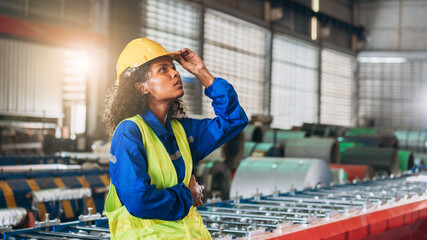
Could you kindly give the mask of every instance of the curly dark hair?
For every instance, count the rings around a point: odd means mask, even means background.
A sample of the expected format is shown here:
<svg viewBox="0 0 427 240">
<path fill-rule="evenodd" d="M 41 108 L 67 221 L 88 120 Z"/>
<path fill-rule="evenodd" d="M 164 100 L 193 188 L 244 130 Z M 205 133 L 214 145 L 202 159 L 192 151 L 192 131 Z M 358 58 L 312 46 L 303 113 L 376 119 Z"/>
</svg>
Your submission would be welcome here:
<svg viewBox="0 0 427 240">
<path fill-rule="evenodd" d="M 135 85 L 138 82 L 146 82 L 148 79 L 148 74 L 151 64 L 148 62 L 136 68 L 134 72 L 130 74 L 122 74 L 120 78 L 120 85 L 115 84 L 107 91 L 106 98 L 104 103 L 103 120 L 105 122 L 107 134 L 111 134 L 114 133 L 115 129 L 121 121 L 137 114 L 144 114 L 148 108 L 149 104 L 149 100 L 148 95 L 145 95 L 138 91 Z M 181 99 L 176 99 L 171 103 L 168 114 L 170 119 L 174 119 L 186 117 L 185 109 Z"/>
</svg>

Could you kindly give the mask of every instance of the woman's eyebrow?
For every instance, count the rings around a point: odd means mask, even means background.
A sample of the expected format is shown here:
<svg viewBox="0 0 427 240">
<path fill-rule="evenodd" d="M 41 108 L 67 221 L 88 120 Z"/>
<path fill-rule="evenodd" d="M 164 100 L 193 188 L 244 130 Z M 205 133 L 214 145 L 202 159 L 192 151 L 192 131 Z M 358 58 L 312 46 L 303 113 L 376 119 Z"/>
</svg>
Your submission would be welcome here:
<svg viewBox="0 0 427 240">
<path fill-rule="evenodd" d="M 161 63 L 157 65 L 156 64 L 155 68 L 162 67 L 174 66 L 174 64 L 172 63 Z"/>
</svg>

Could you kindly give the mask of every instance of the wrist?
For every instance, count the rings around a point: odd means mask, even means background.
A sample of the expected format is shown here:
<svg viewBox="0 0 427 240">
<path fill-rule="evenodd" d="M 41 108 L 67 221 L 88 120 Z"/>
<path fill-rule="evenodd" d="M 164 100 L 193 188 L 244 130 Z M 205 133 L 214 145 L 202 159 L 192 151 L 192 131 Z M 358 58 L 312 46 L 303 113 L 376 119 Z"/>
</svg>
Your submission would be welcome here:
<svg viewBox="0 0 427 240">
<path fill-rule="evenodd" d="M 205 88 L 207 88 L 211 86 L 215 78 L 214 77 L 208 70 L 205 66 L 204 68 L 203 68 L 199 71 L 195 75 L 199 81 L 203 84 Z"/>
</svg>

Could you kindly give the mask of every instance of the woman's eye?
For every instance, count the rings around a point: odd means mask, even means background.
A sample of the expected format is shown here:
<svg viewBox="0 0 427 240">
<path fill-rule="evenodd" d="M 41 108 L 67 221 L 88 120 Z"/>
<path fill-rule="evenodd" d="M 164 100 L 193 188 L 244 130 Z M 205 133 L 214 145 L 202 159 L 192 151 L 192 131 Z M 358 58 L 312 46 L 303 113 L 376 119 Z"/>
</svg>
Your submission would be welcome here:
<svg viewBox="0 0 427 240">
<path fill-rule="evenodd" d="M 165 72 L 167 70 L 165 69 L 167 68 L 163 67 L 158 71 L 161 72 Z"/>
</svg>

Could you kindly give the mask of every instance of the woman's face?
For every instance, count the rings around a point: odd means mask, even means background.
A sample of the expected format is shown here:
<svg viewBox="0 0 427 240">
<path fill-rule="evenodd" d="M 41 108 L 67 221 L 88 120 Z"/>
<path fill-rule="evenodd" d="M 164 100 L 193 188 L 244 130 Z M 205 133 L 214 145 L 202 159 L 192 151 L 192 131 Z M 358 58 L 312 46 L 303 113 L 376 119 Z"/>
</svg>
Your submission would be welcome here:
<svg viewBox="0 0 427 240">
<path fill-rule="evenodd" d="M 171 58 L 167 56 L 153 60 L 153 61 L 150 65 L 150 69 L 148 75 L 148 79 L 146 82 L 147 90 L 153 100 L 158 101 L 172 101 L 183 96 L 184 94 L 183 83 L 178 71 L 176 69 Z"/>
</svg>

